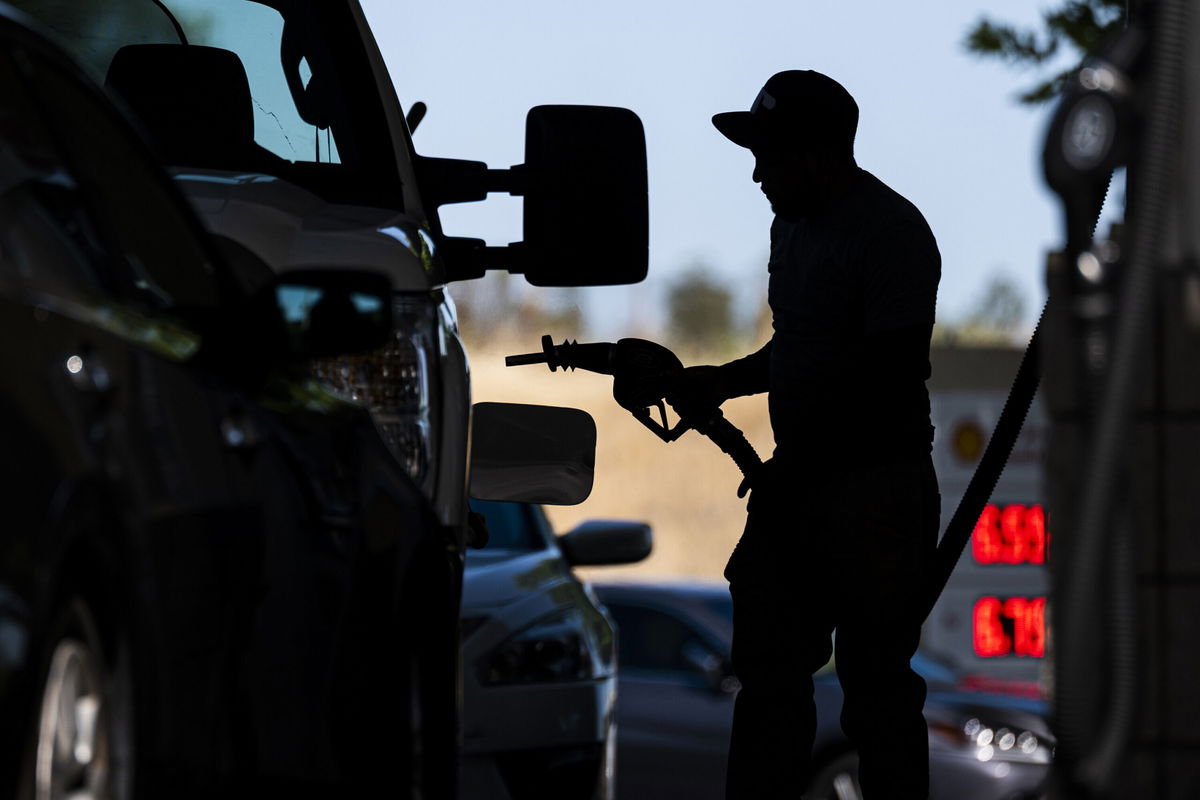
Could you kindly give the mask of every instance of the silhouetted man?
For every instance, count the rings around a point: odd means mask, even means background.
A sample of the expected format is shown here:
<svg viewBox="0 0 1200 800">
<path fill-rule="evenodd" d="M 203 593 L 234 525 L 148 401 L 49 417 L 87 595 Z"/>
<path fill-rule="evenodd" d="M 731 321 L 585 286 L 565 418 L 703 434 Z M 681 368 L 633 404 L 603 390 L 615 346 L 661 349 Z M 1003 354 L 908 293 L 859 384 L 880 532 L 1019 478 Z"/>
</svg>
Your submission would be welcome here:
<svg viewBox="0 0 1200 800">
<path fill-rule="evenodd" d="M 845 698 L 841 725 L 860 753 L 860 783 L 867 798 L 926 797 L 928 790 L 928 741 L 923 716 L 925 684 L 908 666 L 921 636 L 916 603 L 937 542 L 940 499 L 931 459 L 932 432 L 926 383 L 940 261 L 934 237 L 918 209 L 854 162 L 853 145 L 858 119 L 858 105 L 839 83 L 815 71 L 785 71 L 770 78 L 748 112 L 719 113 L 712 120 L 720 132 L 755 155 L 754 177 L 776 213 L 771 232 L 769 299 L 773 321 L 773 338 L 761 351 L 719 367 L 696 367 L 683 371 L 683 389 L 716 401 L 767 391 L 777 449 L 753 483 L 746 529 L 726 568 L 734 603 L 733 665 L 742 687 L 736 702 L 726 796 L 740 800 L 798 796 L 808 774 L 815 727 L 812 676 L 833 653 Z"/>
</svg>

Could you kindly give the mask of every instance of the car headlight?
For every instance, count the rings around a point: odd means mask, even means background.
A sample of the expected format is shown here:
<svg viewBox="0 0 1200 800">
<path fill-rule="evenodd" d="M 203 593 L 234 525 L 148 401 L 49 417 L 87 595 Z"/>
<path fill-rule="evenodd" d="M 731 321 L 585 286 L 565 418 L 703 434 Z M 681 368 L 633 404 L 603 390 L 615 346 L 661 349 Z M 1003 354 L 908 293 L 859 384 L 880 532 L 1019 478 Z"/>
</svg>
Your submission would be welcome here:
<svg viewBox="0 0 1200 800">
<path fill-rule="evenodd" d="M 543 619 L 509 637 L 479 662 L 479 678 L 484 685 L 543 683 L 586 680 L 596 677 L 601 671 L 588 633 L 577 611 L 567 610 Z"/>
<path fill-rule="evenodd" d="M 384 347 L 370 353 L 317 360 L 313 366 L 314 372 L 337 394 L 368 407 L 385 443 L 416 483 L 429 491 L 434 450 L 432 438 L 434 427 L 432 415 L 436 409 L 433 374 L 436 364 L 436 310 L 430 299 L 423 295 L 397 294 L 393 302 L 394 335 Z"/>
<path fill-rule="evenodd" d="M 991 724 L 972 716 L 958 725 L 931 721 L 929 727 L 931 732 L 969 751 L 981 762 L 1019 762 L 1045 764 L 1051 762 L 1054 744 L 1045 736 L 1018 726 L 1009 727 Z"/>
</svg>

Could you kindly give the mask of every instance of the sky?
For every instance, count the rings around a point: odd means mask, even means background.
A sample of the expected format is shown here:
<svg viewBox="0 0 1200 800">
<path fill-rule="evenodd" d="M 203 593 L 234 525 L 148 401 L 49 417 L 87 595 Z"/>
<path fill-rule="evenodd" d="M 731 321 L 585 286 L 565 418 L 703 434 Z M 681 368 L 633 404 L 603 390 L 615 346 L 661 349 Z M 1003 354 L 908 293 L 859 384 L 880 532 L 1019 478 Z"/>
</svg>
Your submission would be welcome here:
<svg viewBox="0 0 1200 800">
<path fill-rule="evenodd" d="M 1024 0 L 896 2 L 889 0 L 744 0 L 736 4 L 711 0 L 609 0 L 600 4 L 565 0 L 399 2 L 395 0 L 361 0 L 403 105 L 423 100 L 430 110 L 413 138 L 418 153 L 484 161 L 496 168 L 523 162 L 524 113 L 535 104 L 558 103 L 624 106 L 636 112 L 645 125 L 649 174 L 650 278 L 639 287 L 589 288 L 579 293 L 596 331 L 611 335 L 661 320 L 664 287 L 700 262 L 733 287 L 742 309 L 752 309 L 765 295 L 770 209 L 751 178 L 751 154 L 724 139 L 709 123 L 714 112 L 747 110 L 768 76 L 783 69 L 817 69 L 844 84 L 861 106 L 856 152 L 858 163 L 915 203 L 929 221 L 943 256 L 938 319 L 953 320 L 974 306 L 989 280 L 1001 274 L 1014 282 L 1027 299 L 1026 324 L 1030 329 L 1044 298 L 1044 254 L 1061 243 L 1059 209 L 1041 178 L 1040 150 L 1051 108 L 1017 105 L 1015 95 L 1035 81 L 1036 74 L 968 55 L 963 45 L 966 31 L 981 16 L 1035 26 L 1046 4 Z M 442 219 L 448 234 L 476 236 L 500 245 L 520 239 L 520 200 L 494 194 L 485 202 L 443 208 Z M 610 235 L 598 220 L 597 236 Z"/>
</svg>

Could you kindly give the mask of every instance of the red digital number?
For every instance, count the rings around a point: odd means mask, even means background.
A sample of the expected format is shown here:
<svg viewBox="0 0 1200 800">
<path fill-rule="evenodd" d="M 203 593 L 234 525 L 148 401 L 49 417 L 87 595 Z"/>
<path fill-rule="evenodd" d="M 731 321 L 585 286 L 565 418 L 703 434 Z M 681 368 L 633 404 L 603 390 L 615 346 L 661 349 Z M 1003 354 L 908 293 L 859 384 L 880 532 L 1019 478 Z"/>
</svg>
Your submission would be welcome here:
<svg viewBox="0 0 1200 800">
<path fill-rule="evenodd" d="M 1045 560 L 1047 537 L 1043 507 L 1039 505 L 1026 506 L 1017 504 L 1001 507 L 989 503 L 984 509 L 975 527 L 972 538 L 972 553 L 978 564 L 1042 564 Z"/>
<path fill-rule="evenodd" d="M 1026 598 L 1018 597 L 1003 598 L 988 596 L 979 599 L 975 605 L 973 615 L 973 642 L 976 655 L 983 657 L 996 657 L 1011 656 L 1042 658 L 1045 652 L 1045 597 Z"/>
</svg>

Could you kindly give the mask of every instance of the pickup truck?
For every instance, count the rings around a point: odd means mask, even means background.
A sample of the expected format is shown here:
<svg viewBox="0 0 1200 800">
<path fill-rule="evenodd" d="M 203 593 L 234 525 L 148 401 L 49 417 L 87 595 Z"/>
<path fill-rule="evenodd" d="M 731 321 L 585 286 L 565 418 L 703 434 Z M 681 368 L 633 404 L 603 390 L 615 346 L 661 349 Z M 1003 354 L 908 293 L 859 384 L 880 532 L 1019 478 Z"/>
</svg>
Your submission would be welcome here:
<svg viewBox="0 0 1200 800">
<path fill-rule="evenodd" d="M 629 110 L 586 106 L 542 106 L 529 111 L 524 165 L 495 170 L 480 162 L 422 157 L 413 150 L 410 127 L 358 0 L 114 0 L 80 3 L 69 0 L 17 0 L 14 4 L 50 31 L 132 117 L 199 214 L 249 295 L 270 282 L 276 274 L 307 268 L 381 271 L 392 281 L 394 336 L 377 352 L 313 361 L 312 370 L 339 393 L 369 408 L 390 449 L 431 505 L 446 554 L 445 570 L 425 576 L 423 620 L 452 632 L 457 624 L 464 550 L 468 542 L 472 413 L 468 362 L 446 286 L 498 268 L 522 274 L 535 286 L 586 286 L 637 282 L 645 276 L 648 258 L 645 146 L 640 120 Z M 560 424 L 561 416 L 531 425 L 528 409 L 479 421 L 474 436 L 514 443 L 505 453 L 490 446 L 487 475 L 528 475 L 524 489 L 510 480 L 476 480 L 474 494 L 484 499 L 554 503 L 581 501 L 577 467 L 588 469 L 586 425 Z M 395 779 L 415 795 L 452 797 L 457 747 L 457 638 L 449 635 L 441 652 L 422 655 L 428 662 L 410 688 L 423 700 L 408 725 L 422 762 Z M 524 197 L 524 240 L 504 248 L 444 235 L 437 211 L 444 204 L 483 200 L 493 191 Z M 568 455 L 521 447 L 522 432 L 554 433 L 541 443 Z M 537 477 L 549 462 L 574 475 L 557 491 L 555 479 Z M 485 429 L 515 421 L 508 433 Z"/>
</svg>

